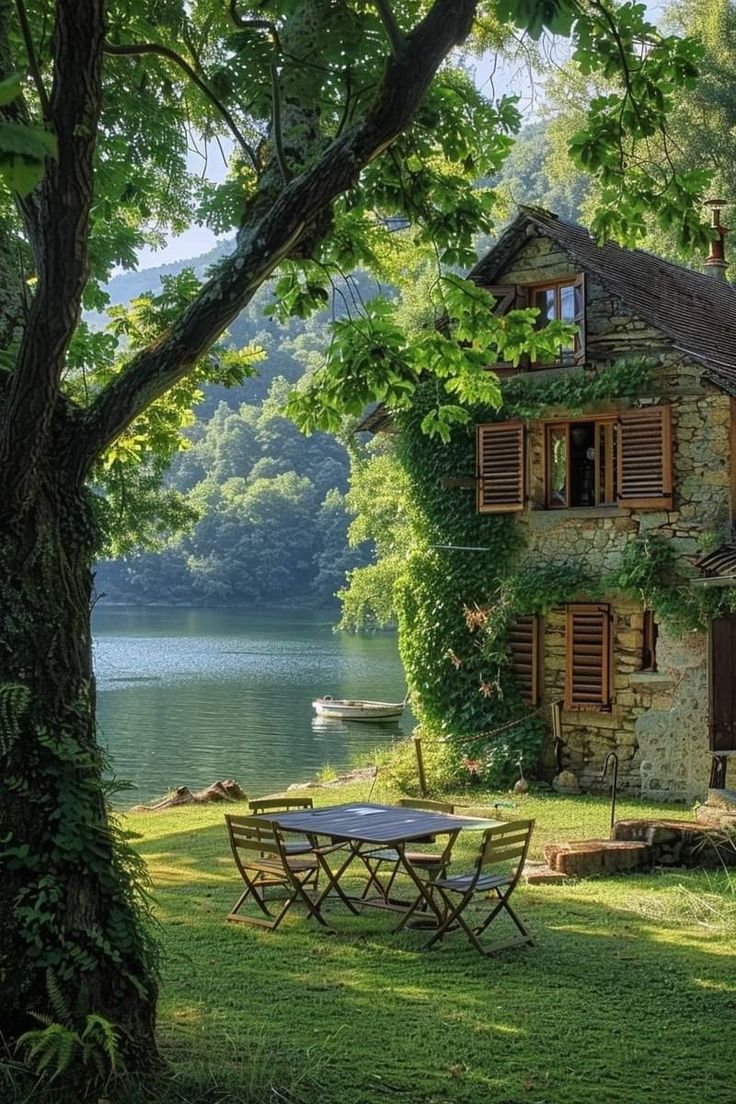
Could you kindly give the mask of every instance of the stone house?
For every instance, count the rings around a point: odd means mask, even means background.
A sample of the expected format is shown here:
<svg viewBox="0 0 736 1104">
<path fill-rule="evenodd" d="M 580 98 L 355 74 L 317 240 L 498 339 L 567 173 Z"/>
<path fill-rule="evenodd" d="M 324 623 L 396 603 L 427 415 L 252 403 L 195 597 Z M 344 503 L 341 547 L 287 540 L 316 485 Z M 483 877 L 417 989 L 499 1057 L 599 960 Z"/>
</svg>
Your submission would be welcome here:
<svg viewBox="0 0 736 1104">
<path fill-rule="evenodd" d="M 721 234 L 703 275 L 641 251 L 596 244 L 586 230 L 541 211 L 524 210 L 469 275 L 493 294 L 499 311 L 523 304 L 540 308 L 540 320 L 563 319 L 577 322 L 580 333 L 555 366 L 521 368 L 516 371 L 565 372 L 575 365 L 597 368 L 624 357 L 644 356 L 654 361 L 653 385 L 645 397 L 572 416 L 565 409 L 549 410 L 540 421 L 497 422 L 477 428 L 478 512 L 515 511 L 527 531 L 526 558 L 582 558 L 593 574 L 608 575 L 618 566 L 627 540 L 646 533 L 670 540 L 697 584 L 726 582 L 736 568 L 736 553 L 728 543 L 704 557 L 707 542 L 730 540 L 736 507 L 736 291 L 725 281 Z M 691 800 L 706 793 L 713 761 L 714 785 L 725 784 L 725 760 L 711 754 L 736 749 L 736 618 L 720 618 L 710 631 L 675 635 L 636 603 L 613 597 L 591 603 L 579 600 L 544 617 L 521 618 L 511 643 L 514 664 L 529 703 L 557 702 L 564 766 L 575 772 L 584 788 L 596 782 L 609 750 L 618 752 L 622 783 L 631 791 L 657 799 Z M 496 366 L 502 378 L 513 369 Z M 543 766 L 555 770 L 549 753 Z"/>
<path fill-rule="evenodd" d="M 540 321 L 559 319 L 577 322 L 579 334 L 553 365 L 493 366 L 502 379 L 518 372 L 557 374 L 582 366 L 594 370 L 628 357 L 645 357 L 654 365 L 648 392 L 632 400 L 607 402 L 574 414 L 564 409 L 548 409 L 540 420 L 497 421 L 477 427 L 476 510 L 481 514 L 513 511 L 526 530 L 525 557 L 535 561 L 581 559 L 592 574 L 604 579 L 616 570 L 628 541 L 646 533 L 670 541 L 694 586 L 727 584 L 736 578 L 736 544 L 731 546 L 736 500 L 736 291 L 725 281 L 721 231 L 702 275 L 639 250 L 596 244 L 586 230 L 538 209 L 524 209 L 469 276 L 493 295 L 499 312 L 526 305 L 540 308 Z M 514 673 L 529 705 L 555 706 L 558 742 L 545 748 L 541 770 L 550 778 L 561 766 L 575 773 L 584 789 L 596 785 L 609 751 L 618 753 L 621 788 L 656 799 L 689 801 L 724 783 L 727 754 L 736 750 L 736 617 L 719 617 L 709 630 L 675 634 L 636 601 L 597 594 L 594 601 L 576 593 L 569 604 L 545 616 L 520 617 L 510 639 Z"/>
</svg>

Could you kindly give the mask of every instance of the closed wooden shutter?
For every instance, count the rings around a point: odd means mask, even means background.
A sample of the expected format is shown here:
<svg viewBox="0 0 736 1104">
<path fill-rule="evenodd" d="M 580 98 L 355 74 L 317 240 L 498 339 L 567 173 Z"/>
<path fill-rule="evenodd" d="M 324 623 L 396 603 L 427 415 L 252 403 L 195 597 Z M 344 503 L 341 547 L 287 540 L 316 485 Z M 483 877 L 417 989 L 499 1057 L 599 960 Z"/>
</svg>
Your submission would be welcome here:
<svg viewBox="0 0 736 1104">
<path fill-rule="evenodd" d="M 517 618 L 511 626 L 508 639 L 511 658 L 511 665 L 514 677 L 524 701 L 531 706 L 536 706 L 540 699 L 541 666 L 540 661 L 540 621 L 537 615 L 524 615 Z"/>
<path fill-rule="evenodd" d="M 610 705 L 610 608 L 604 605 L 572 605 L 567 607 L 565 702 L 565 708 L 569 710 L 606 710 Z"/>
<path fill-rule="evenodd" d="M 669 405 L 629 411 L 621 415 L 617 428 L 618 501 L 623 506 L 634 508 L 672 508 L 672 450 L 671 413 Z"/>
<path fill-rule="evenodd" d="M 479 512 L 506 512 L 522 510 L 524 505 L 524 430 L 522 422 L 506 422 L 482 425 L 477 427 L 477 462 L 478 492 L 477 507 Z"/>
</svg>

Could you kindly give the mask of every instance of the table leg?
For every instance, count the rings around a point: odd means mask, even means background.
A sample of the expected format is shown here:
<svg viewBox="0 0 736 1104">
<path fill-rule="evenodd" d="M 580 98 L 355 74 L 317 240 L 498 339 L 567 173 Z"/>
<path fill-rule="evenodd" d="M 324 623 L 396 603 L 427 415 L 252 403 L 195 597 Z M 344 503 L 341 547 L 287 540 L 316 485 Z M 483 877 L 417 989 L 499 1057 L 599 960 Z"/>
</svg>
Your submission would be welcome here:
<svg viewBox="0 0 736 1104">
<path fill-rule="evenodd" d="M 412 865 L 407 858 L 405 852 L 406 845 L 402 843 L 397 845 L 393 845 L 399 854 L 401 866 L 414 883 L 418 891 L 418 895 L 414 902 L 409 907 L 393 930 L 397 932 L 401 930 L 413 914 L 424 905 L 435 915 L 437 927 L 442 923 L 442 913 L 435 904 L 431 892 L 427 887 L 427 883 L 418 876 Z"/>
<path fill-rule="evenodd" d="M 321 869 L 325 872 L 327 883 L 315 901 L 315 907 L 318 911 L 322 903 L 333 890 L 347 908 L 355 915 L 361 915 L 339 885 L 339 881 L 357 856 L 358 852 L 354 844 L 349 841 L 348 846 L 349 850 L 346 858 L 340 865 L 337 870 L 333 871 L 328 863 L 326 855 L 322 854 L 318 846 L 314 847 Z"/>
</svg>

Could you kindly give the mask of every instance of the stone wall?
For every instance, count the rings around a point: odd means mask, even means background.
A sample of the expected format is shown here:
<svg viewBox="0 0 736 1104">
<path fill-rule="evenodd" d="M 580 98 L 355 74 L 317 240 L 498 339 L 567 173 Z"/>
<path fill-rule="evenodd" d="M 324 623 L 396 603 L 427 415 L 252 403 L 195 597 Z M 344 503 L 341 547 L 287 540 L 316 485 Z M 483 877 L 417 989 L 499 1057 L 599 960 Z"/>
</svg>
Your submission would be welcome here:
<svg viewBox="0 0 736 1104">
<path fill-rule="evenodd" d="M 616 506 L 544 510 L 544 423 L 528 423 L 527 507 L 519 519 L 526 531 L 527 546 L 523 559 L 534 561 L 583 559 L 594 575 L 607 575 L 618 568 L 627 540 L 649 533 L 674 542 L 688 572 L 692 570 L 690 559 L 727 533 L 731 515 L 730 399 L 701 379 L 701 367 L 674 351 L 665 337 L 590 278 L 586 277 L 586 363 L 605 363 L 626 356 L 646 356 L 657 361 L 652 392 L 624 406 L 669 403 L 672 409 L 674 502 L 672 510 L 626 510 Z M 657 674 L 642 672 L 643 609 L 612 595 L 613 629 L 613 691 L 611 712 L 563 713 L 564 762 L 587 788 L 596 788 L 608 750 L 618 751 L 622 789 L 659 799 L 690 800 L 706 793 L 709 767 L 708 736 L 707 637 L 701 632 L 677 639 L 660 626 Z M 498 283 L 532 283 L 578 273 L 580 267 L 548 239 L 533 233 Z M 563 697 L 565 658 L 564 611 L 555 611 L 544 620 L 544 700 L 551 703 Z M 542 768 L 551 773 L 555 769 L 552 749 L 546 748 Z M 559 408 L 544 415 L 547 422 L 571 413 Z M 586 413 L 616 411 L 616 403 Z M 588 596 L 579 593 L 570 600 L 585 601 Z"/>
</svg>

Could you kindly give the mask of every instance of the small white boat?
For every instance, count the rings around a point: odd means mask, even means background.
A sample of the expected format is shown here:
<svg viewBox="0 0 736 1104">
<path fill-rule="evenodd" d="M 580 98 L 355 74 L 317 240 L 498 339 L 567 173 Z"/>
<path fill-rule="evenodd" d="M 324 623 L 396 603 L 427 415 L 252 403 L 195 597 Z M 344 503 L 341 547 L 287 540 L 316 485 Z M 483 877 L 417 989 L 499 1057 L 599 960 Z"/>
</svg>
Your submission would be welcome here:
<svg viewBox="0 0 736 1104">
<path fill-rule="evenodd" d="M 312 702 L 313 708 L 318 716 L 330 719 L 376 722 L 386 721 L 399 718 L 403 713 L 406 702 L 394 703 L 375 701 L 339 699 L 328 696 L 324 696 L 316 699 Z"/>
</svg>

